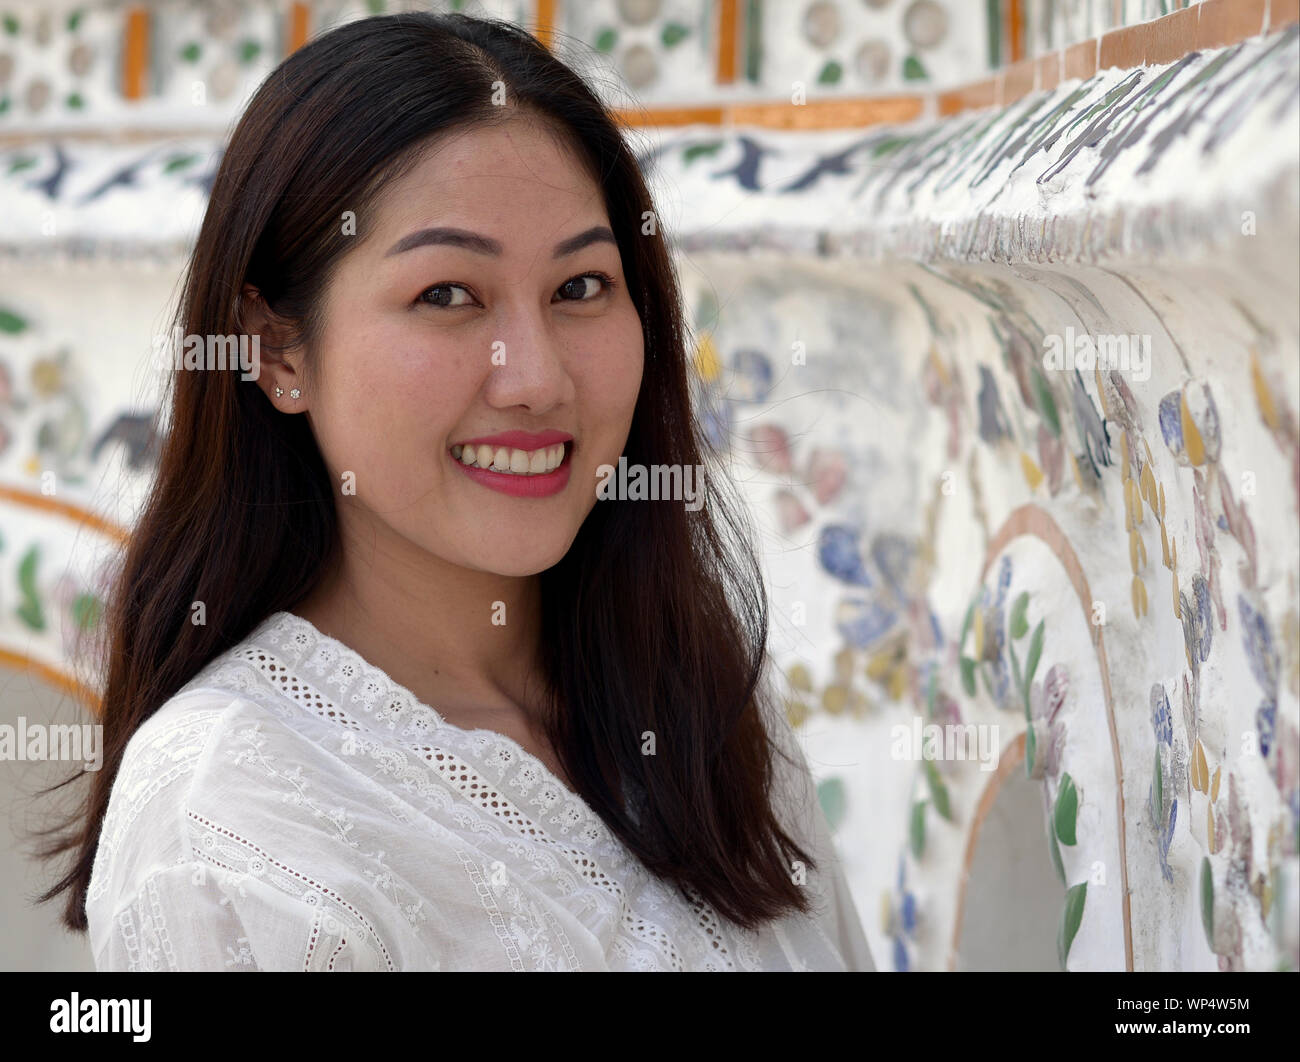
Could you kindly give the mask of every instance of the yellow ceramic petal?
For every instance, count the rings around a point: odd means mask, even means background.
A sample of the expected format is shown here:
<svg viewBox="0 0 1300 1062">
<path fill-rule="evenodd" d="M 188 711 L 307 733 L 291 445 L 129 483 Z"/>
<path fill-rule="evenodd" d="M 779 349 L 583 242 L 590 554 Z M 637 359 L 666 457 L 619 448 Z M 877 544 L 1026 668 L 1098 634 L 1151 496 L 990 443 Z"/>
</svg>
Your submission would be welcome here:
<svg viewBox="0 0 1300 1062">
<path fill-rule="evenodd" d="M 799 698 L 792 697 L 786 699 L 786 714 L 793 728 L 799 728 L 807 718 L 808 709 L 805 703 Z"/>
<path fill-rule="evenodd" d="M 1180 398 L 1180 411 L 1181 427 L 1185 452 L 1191 464 L 1197 466 L 1204 464 L 1205 460 L 1205 447 L 1199 431 L 1194 422 L 1184 393 Z"/>
<path fill-rule="evenodd" d="M 1121 455 L 1122 474 L 1123 480 L 1126 485 L 1131 477 L 1131 463 L 1129 459 L 1128 435 L 1126 430 L 1121 430 L 1119 451 Z"/>
<path fill-rule="evenodd" d="M 851 682 L 855 661 L 854 651 L 850 648 L 844 648 L 834 657 L 834 664 L 836 676 L 840 683 L 847 685 Z"/>
<path fill-rule="evenodd" d="M 1162 562 L 1165 567 L 1172 568 L 1172 564 L 1169 546 L 1169 542 L 1163 520 L 1160 524 L 1160 530 L 1162 546 Z"/>
<path fill-rule="evenodd" d="M 1193 788 L 1203 793 L 1208 793 L 1208 781 L 1209 777 L 1208 766 L 1201 741 L 1198 737 L 1195 744 L 1194 757 Z"/>
<path fill-rule="evenodd" d="M 1023 473 L 1031 491 L 1036 490 L 1043 479 L 1043 473 L 1027 452 L 1022 451 L 1020 456 Z"/>
<path fill-rule="evenodd" d="M 793 689 L 811 693 L 813 688 L 810 675 L 806 666 L 802 664 L 794 664 L 788 669 L 787 678 L 790 685 Z"/>
<path fill-rule="evenodd" d="M 983 643 L 984 639 L 983 622 L 983 610 L 977 605 L 974 615 L 973 629 L 974 639 L 974 659 L 978 661 L 983 658 Z"/>
<path fill-rule="evenodd" d="M 896 667 L 891 675 L 888 690 L 891 699 L 897 701 L 902 699 L 906 690 L 906 670 L 902 667 Z"/>
<path fill-rule="evenodd" d="M 1181 611 L 1178 579 L 1176 571 L 1171 571 L 1171 582 L 1173 606 L 1174 616 L 1181 621 Z"/>
<path fill-rule="evenodd" d="M 848 696 L 848 688 L 837 684 L 828 686 L 823 692 L 822 701 L 822 706 L 829 714 L 836 715 L 842 714 L 847 706 Z"/>
<path fill-rule="evenodd" d="M 1165 493 L 1163 485 L 1162 483 L 1159 487 L 1159 516 L 1162 522 L 1165 518 L 1166 512 Z"/>
<path fill-rule="evenodd" d="M 866 668 L 866 674 L 872 680 L 878 682 L 883 681 L 888 673 L 893 660 L 892 650 L 879 650 L 869 658 Z"/>
<path fill-rule="evenodd" d="M 850 688 L 848 706 L 850 712 L 854 718 L 859 719 L 864 718 L 868 713 L 870 706 L 865 695 L 858 690 Z"/>
<path fill-rule="evenodd" d="M 932 345 L 930 352 L 930 359 L 941 384 L 945 388 L 950 380 L 950 376 L 940 357 L 937 347 Z"/>
<path fill-rule="evenodd" d="M 1147 502 L 1153 513 L 1158 515 L 1158 508 L 1159 500 L 1156 483 L 1149 463 L 1143 466 L 1141 476 L 1143 497 Z M 1139 513 L 1139 522 L 1142 517 Z"/>
<path fill-rule="evenodd" d="M 1221 776 L 1221 765 L 1215 770 L 1211 784 L 1210 795 L 1211 802 L 1217 801 Z"/>
<path fill-rule="evenodd" d="M 1141 566 L 1145 567 L 1148 559 L 1144 539 L 1141 534 L 1135 531 L 1134 533 L 1139 547 L 1140 561 Z"/>
<path fill-rule="evenodd" d="M 1252 381 L 1262 420 L 1270 430 L 1276 430 L 1279 424 L 1279 418 L 1276 404 L 1258 362 L 1257 353 L 1252 349 L 1251 365 Z"/>
<path fill-rule="evenodd" d="M 703 381 L 709 382 L 716 380 L 720 373 L 720 361 L 716 348 L 709 335 L 705 334 L 699 341 L 694 356 L 694 366 L 697 373 Z"/>
</svg>

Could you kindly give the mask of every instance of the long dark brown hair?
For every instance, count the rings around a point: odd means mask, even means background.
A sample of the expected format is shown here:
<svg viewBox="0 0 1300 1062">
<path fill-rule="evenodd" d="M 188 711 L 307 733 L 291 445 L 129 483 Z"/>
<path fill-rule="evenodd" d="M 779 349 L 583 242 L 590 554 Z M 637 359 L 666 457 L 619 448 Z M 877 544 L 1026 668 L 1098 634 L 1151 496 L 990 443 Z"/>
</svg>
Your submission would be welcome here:
<svg viewBox="0 0 1300 1062">
<path fill-rule="evenodd" d="M 504 21 L 408 12 L 354 21 L 316 38 L 283 61 L 252 98 L 223 155 L 175 314 L 184 335 L 239 335 L 238 292 L 251 283 L 277 317 L 292 321 L 307 353 L 319 332 L 322 291 L 352 242 L 339 220 L 348 209 L 363 220 L 385 186 L 416 163 L 433 135 L 504 118 L 511 108 L 493 105 L 494 83 L 503 82 L 509 102 L 566 130 L 602 192 L 644 333 L 644 373 L 625 452 L 629 465 L 716 466 L 696 420 L 687 365 L 688 334 L 677 279 L 642 173 L 614 117 L 582 79 L 527 32 Z M 721 475 L 713 475 L 704 507 L 612 500 L 597 502 L 563 560 L 540 575 L 544 626 L 543 673 L 550 688 L 545 730 L 577 792 L 653 875 L 703 896 L 723 917 L 750 929 L 810 903 L 790 872 L 794 860 L 817 866 L 773 813 L 774 756 L 783 755 L 765 723 L 767 602 L 743 512 Z M 158 475 L 121 558 L 102 633 L 104 759 L 75 815 L 49 831 L 42 858 L 72 852 L 72 867 L 39 901 L 67 894 L 63 924 L 85 931 L 85 902 L 102 824 L 124 749 L 136 729 L 204 666 L 277 610 L 289 611 L 313 589 L 336 543 L 333 488 L 306 417 L 279 414 L 256 384 L 232 372 L 175 372 Z M 657 756 L 642 755 L 642 734 L 658 735 Z M 206 625 L 190 622 L 194 601 L 206 602 Z M 627 808 L 611 779 L 620 779 L 635 797 Z"/>
</svg>

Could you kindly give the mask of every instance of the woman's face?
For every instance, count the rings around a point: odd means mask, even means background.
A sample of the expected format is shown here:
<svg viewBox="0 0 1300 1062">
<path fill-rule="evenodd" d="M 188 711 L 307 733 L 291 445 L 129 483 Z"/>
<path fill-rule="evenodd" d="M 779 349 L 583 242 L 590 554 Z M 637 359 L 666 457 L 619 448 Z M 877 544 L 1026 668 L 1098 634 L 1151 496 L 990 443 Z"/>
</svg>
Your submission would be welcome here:
<svg viewBox="0 0 1300 1062">
<path fill-rule="evenodd" d="M 531 575 L 560 561 L 595 502 L 598 465 L 617 463 L 628 435 L 643 370 L 643 336 L 599 189 L 575 156 L 535 121 L 513 118 L 504 124 L 451 133 L 413 170 L 387 187 L 357 247 L 344 256 L 326 294 L 324 325 L 315 356 L 314 388 L 301 399 L 342 503 L 344 526 L 359 517 L 458 567 L 509 575 Z"/>
</svg>

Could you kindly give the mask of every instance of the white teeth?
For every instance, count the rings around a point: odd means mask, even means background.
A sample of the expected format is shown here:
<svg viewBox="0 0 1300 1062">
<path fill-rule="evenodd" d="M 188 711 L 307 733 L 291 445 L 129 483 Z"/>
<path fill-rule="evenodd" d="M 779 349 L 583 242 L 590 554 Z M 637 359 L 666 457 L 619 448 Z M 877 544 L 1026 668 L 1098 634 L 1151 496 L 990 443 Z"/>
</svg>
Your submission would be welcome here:
<svg viewBox="0 0 1300 1062">
<path fill-rule="evenodd" d="M 456 444 L 451 449 L 452 456 L 466 466 L 483 468 L 519 475 L 537 475 L 552 472 L 564 461 L 565 445 L 561 443 L 532 451 L 503 447 L 494 448 L 487 444 L 471 445 Z"/>
</svg>

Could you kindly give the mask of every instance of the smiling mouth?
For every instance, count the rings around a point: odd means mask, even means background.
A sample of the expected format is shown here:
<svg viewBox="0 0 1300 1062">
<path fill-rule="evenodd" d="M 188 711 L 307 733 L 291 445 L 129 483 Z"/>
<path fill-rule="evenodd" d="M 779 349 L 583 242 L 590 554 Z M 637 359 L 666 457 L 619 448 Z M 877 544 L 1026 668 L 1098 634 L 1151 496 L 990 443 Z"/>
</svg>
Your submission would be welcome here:
<svg viewBox="0 0 1300 1062">
<path fill-rule="evenodd" d="M 483 444 L 455 444 L 450 449 L 452 457 L 468 468 L 473 468 L 522 477 L 547 475 L 556 471 L 568 459 L 573 443 L 569 441 L 533 450 L 522 450 L 516 448 Z"/>
</svg>

